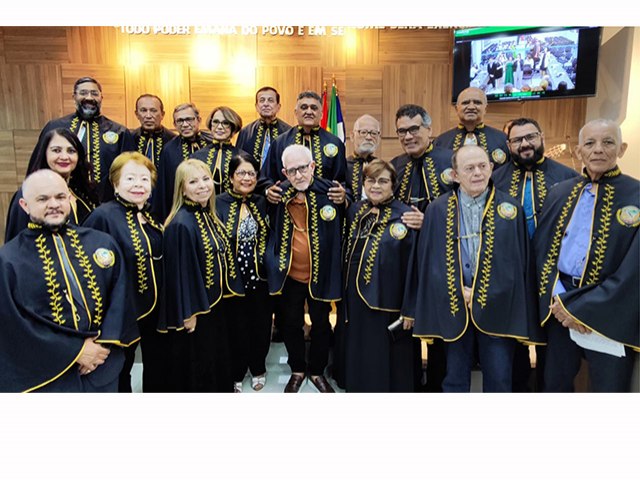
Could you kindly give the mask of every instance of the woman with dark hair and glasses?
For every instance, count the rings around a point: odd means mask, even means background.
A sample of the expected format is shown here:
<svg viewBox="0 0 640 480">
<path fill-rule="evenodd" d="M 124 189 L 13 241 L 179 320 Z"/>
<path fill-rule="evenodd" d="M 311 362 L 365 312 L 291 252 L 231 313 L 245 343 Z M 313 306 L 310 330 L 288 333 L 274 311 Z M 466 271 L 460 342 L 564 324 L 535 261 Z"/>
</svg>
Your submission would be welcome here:
<svg viewBox="0 0 640 480">
<path fill-rule="evenodd" d="M 264 258 L 269 232 L 265 198 L 254 193 L 259 173 L 259 163 L 249 154 L 242 152 L 232 157 L 229 166 L 230 190 L 216 197 L 216 209 L 220 219 L 225 226 L 228 240 L 235 261 L 233 268 L 241 278 L 244 289 L 243 296 L 233 296 L 227 300 L 227 312 L 229 319 L 233 379 L 235 392 L 242 392 L 244 378 L 248 368 L 251 374 L 251 387 L 258 392 L 266 385 L 266 370 L 265 361 L 270 345 L 272 310 L 264 267 Z"/>
<path fill-rule="evenodd" d="M 232 138 L 242 129 L 242 118 L 232 109 L 225 106 L 220 106 L 213 109 L 207 120 L 206 124 L 210 131 L 213 137 L 212 145 L 208 147 L 204 148 L 193 154 L 191 158 L 199 159 L 206 163 L 212 171 L 215 192 L 217 195 L 230 189 L 231 187 L 229 169 L 231 158 L 239 153 L 243 151 L 235 147 L 231 142 Z"/>
<path fill-rule="evenodd" d="M 415 230 L 407 228 L 402 221 L 403 213 L 411 211 L 410 207 L 395 199 L 393 193 L 397 177 L 396 172 L 391 164 L 380 160 L 373 160 L 364 169 L 363 183 L 367 199 L 352 205 L 347 212 L 345 236 L 343 242 L 343 269 L 345 284 L 342 306 L 344 315 L 343 333 L 345 389 L 350 392 L 413 392 L 412 321 L 400 319 L 406 274 L 413 243 L 417 234 Z"/>
<path fill-rule="evenodd" d="M 85 150 L 82 144 L 75 135 L 67 129 L 57 128 L 46 133 L 42 140 L 41 147 L 37 152 L 36 159 L 27 175 L 42 169 L 50 169 L 62 176 L 68 184 L 71 194 L 71 213 L 69 219 L 71 223 L 79 225 L 98 204 L 98 198 L 95 185 L 89 180 L 89 168 L 87 163 Z M 29 216 L 19 205 L 18 200 L 23 196 L 21 187 L 13 196 L 8 211 L 5 233 L 5 243 L 9 241 L 28 225 Z"/>
</svg>

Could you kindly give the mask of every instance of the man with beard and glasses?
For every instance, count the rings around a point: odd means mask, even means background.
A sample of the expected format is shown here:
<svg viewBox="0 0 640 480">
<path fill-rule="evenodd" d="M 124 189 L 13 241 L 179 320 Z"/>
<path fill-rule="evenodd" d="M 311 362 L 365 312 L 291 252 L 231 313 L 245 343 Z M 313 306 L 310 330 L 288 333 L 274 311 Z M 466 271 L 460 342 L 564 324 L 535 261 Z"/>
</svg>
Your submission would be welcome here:
<svg viewBox="0 0 640 480">
<path fill-rule="evenodd" d="M 280 100 L 280 95 L 275 88 L 268 86 L 263 86 L 256 92 L 255 99 L 255 108 L 260 118 L 251 123 L 240 130 L 236 143 L 236 147 L 253 155 L 254 159 L 262 166 L 266 159 L 271 145 L 278 136 L 289 130 L 291 126 L 277 117 L 281 107 Z"/>
<path fill-rule="evenodd" d="M 359 117 L 354 123 L 353 131 L 351 137 L 354 147 L 354 153 L 347 158 L 347 185 L 349 189 L 353 194 L 355 202 L 366 198 L 363 187 L 363 169 L 368 163 L 376 158 L 375 153 L 380 144 L 381 139 L 380 122 L 371 115 L 366 114 Z"/>
<path fill-rule="evenodd" d="M 162 125 L 165 114 L 163 102 L 158 96 L 149 93 L 145 93 L 136 100 L 135 114 L 140 123 L 140 127 L 132 131 L 134 143 L 138 152 L 144 155 L 152 161 L 158 170 L 160 161 L 160 156 L 164 148 L 169 141 L 177 135 Z"/>
<path fill-rule="evenodd" d="M 441 134 L 434 141 L 436 146 L 457 151 L 462 145 L 477 145 L 484 149 L 489 155 L 491 161 L 496 168 L 504 164 L 508 159 L 509 152 L 505 134 L 499 130 L 484 124 L 487 105 L 487 98 L 485 92 L 478 88 L 470 87 L 465 89 L 458 95 L 455 108 L 460 122 L 458 126 Z"/>
<path fill-rule="evenodd" d="M 36 159 L 36 155 L 47 132 L 56 128 L 65 128 L 75 133 L 85 148 L 90 169 L 91 180 L 99 186 L 100 195 L 103 200 L 111 198 L 113 193 L 108 180 L 109 169 L 115 157 L 124 151 L 135 149 L 132 135 L 126 127 L 100 114 L 103 98 L 101 85 L 96 79 L 89 77 L 82 77 L 75 81 L 72 97 L 76 106 L 76 111 L 66 116 L 49 121 L 42 130 L 37 143 L 32 153 L 27 171 L 31 171 Z"/>
<path fill-rule="evenodd" d="M 548 192 L 557 183 L 578 176 L 576 171 L 544 156 L 544 134 L 536 120 L 528 118 L 518 118 L 509 122 L 507 130 L 511 161 L 495 171 L 492 178 L 496 189 L 507 193 L 522 205 L 527 223 L 528 237 L 532 239 L 536 228 L 539 214 Z M 529 350 L 526 345 L 519 344 L 515 350 L 513 373 L 513 391 L 518 392 L 530 392 L 529 380 L 531 369 Z M 536 346 L 536 390 L 542 390 L 544 366 L 544 347 Z"/>
<path fill-rule="evenodd" d="M 23 183 L 20 205 L 30 216 L 29 226 L 0 249 L 0 297 L 3 303 L 0 316 L 0 392 L 116 392 L 124 357 L 121 347 L 129 346 L 139 340 L 135 317 L 127 314 L 127 284 L 124 263 L 118 245 L 110 235 L 91 229 L 69 224 L 70 193 L 63 177 L 46 168 L 29 175 Z"/>
</svg>

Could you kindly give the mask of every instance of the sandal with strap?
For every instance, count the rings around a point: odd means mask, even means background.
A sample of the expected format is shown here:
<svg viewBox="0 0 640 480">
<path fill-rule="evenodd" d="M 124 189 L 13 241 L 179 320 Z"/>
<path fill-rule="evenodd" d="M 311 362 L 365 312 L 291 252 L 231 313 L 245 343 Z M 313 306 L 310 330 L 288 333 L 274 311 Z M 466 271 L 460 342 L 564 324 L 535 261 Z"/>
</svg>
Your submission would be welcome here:
<svg viewBox="0 0 640 480">
<path fill-rule="evenodd" d="M 251 385 L 254 391 L 259 391 L 263 389 L 266 384 L 266 372 L 262 375 L 256 376 L 251 378 Z"/>
</svg>

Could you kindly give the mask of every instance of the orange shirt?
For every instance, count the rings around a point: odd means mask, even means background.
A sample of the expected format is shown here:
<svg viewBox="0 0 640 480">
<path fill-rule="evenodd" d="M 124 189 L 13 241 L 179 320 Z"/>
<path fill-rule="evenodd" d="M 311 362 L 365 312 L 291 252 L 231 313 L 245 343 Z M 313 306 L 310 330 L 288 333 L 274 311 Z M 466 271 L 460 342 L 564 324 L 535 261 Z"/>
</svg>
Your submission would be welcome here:
<svg viewBox="0 0 640 480">
<path fill-rule="evenodd" d="M 287 210 L 293 221 L 294 229 L 292 244 L 292 257 L 289 275 L 292 279 L 302 283 L 310 283 L 311 263 L 309 245 L 309 239 L 307 227 L 307 209 L 304 197 L 300 198 L 297 196 L 291 200 L 287 206 Z"/>
</svg>

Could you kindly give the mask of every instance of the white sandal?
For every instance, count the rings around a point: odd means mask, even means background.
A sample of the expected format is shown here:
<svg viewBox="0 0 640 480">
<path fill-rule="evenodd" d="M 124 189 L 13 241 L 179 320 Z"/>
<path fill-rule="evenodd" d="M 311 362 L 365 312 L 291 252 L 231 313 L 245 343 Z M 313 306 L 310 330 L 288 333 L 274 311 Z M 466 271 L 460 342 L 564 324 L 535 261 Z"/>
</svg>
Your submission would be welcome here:
<svg viewBox="0 0 640 480">
<path fill-rule="evenodd" d="M 234 393 L 242 393 L 243 391 L 243 382 L 234 382 Z"/>
<path fill-rule="evenodd" d="M 254 377 L 252 375 L 251 380 L 251 385 L 253 390 L 255 391 L 259 391 L 263 389 L 266 384 L 266 372 L 262 375 Z"/>
</svg>

